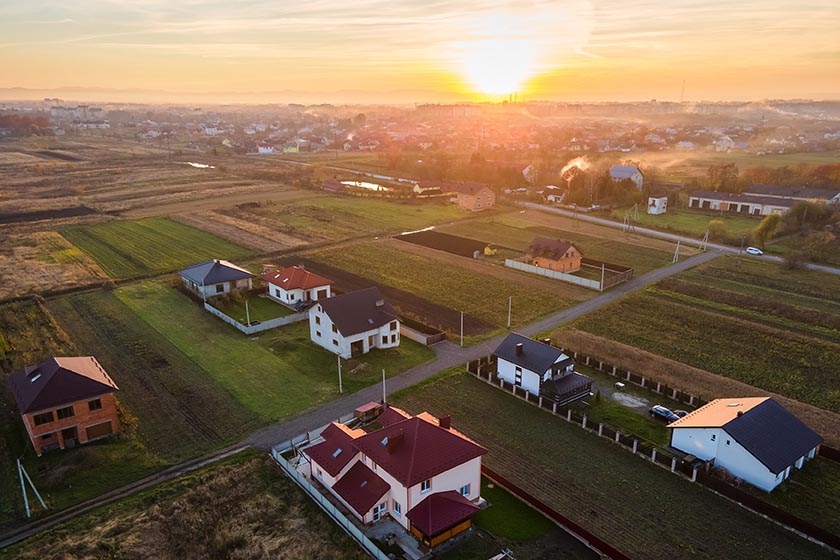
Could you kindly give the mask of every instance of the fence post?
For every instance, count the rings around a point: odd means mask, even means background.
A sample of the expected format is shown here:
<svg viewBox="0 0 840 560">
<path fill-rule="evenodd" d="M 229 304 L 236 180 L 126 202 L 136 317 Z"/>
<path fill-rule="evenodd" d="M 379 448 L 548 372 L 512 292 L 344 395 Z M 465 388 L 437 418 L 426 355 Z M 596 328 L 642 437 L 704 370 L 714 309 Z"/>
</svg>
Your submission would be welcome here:
<svg viewBox="0 0 840 560">
<path fill-rule="evenodd" d="M 672 391 L 672 399 L 676 400 L 676 398 L 678 390 L 675 387 Z"/>
<path fill-rule="evenodd" d="M 626 380 L 630 381 L 631 374 L 630 370 L 627 371 Z"/>
<path fill-rule="evenodd" d="M 689 405 L 693 406 L 694 404 L 695 396 L 690 394 Z"/>
<path fill-rule="evenodd" d="M 614 377 L 616 374 L 617 369 L 616 366 L 612 366 L 612 370 L 611 373 Z"/>
<path fill-rule="evenodd" d="M 692 472 L 691 482 L 696 482 L 697 473 L 698 471 L 698 467 L 695 466 Z"/>
<path fill-rule="evenodd" d="M 555 401 L 552 405 L 552 413 L 556 415 L 557 411 L 557 404 Z"/>
<path fill-rule="evenodd" d="M 524 391 L 525 395 L 525 398 L 526 402 L 531 402 L 529 401 L 530 391 L 526 390 Z"/>
<path fill-rule="evenodd" d="M 638 440 L 639 439 L 634 439 L 633 442 L 633 444 L 632 451 L 634 455 L 637 452 Z"/>
<path fill-rule="evenodd" d="M 541 409 L 543 405 L 543 398 L 544 397 L 540 396 L 538 398 L 538 405 Z"/>
<path fill-rule="evenodd" d="M 599 423 L 598 430 L 598 435 L 601 436 L 603 435 L 603 423 Z"/>
<path fill-rule="evenodd" d="M 646 384 L 646 378 L 643 376 L 641 380 L 641 387 L 644 388 Z"/>
<path fill-rule="evenodd" d="M 620 432 L 618 431 L 616 431 L 615 436 L 615 442 L 617 442 L 618 443 L 620 439 Z"/>
<path fill-rule="evenodd" d="M 675 457 L 673 457 L 671 463 L 671 472 L 674 472 L 676 468 L 676 464 L 677 460 Z"/>
<path fill-rule="evenodd" d="M 651 457 L 651 461 L 655 463 L 656 461 L 656 459 L 657 451 L 655 447 L 652 451 Z"/>
<path fill-rule="evenodd" d="M 601 371 L 603 370 L 603 362 L 599 360 L 598 364 L 598 370 Z"/>
<path fill-rule="evenodd" d="M 655 391 L 656 393 L 660 393 L 661 391 L 661 383 L 659 382 L 657 382 Z"/>
<path fill-rule="evenodd" d="M 571 408 L 567 410 L 567 421 L 571 422 L 571 418 L 572 412 Z"/>
<path fill-rule="evenodd" d="M 584 415 L 582 421 L 582 428 L 584 428 L 585 429 L 587 425 L 587 417 L 588 416 Z"/>
<path fill-rule="evenodd" d="M 585 363 L 587 365 L 591 364 L 590 363 L 590 356 L 586 356 Z"/>
</svg>

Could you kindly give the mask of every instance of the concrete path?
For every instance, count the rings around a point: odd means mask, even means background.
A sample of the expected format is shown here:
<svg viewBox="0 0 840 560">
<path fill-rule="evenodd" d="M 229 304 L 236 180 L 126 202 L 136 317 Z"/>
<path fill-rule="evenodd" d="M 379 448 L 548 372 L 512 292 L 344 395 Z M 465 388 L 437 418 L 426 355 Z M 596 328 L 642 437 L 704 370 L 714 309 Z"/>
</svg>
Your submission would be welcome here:
<svg viewBox="0 0 840 560">
<path fill-rule="evenodd" d="M 624 229 L 624 224 L 611 220 L 597 217 L 582 213 L 577 213 L 560 208 L 535 203 L 523 202 L 521 206 L 536 210 L 559 215 L 617 229 Z M 642 227 L 634 226 L 635 233 L 666 240 L 676 243 L 678 240 L 681 244 L 699 248 L 703 246 L 702 240 Z M 738 248 L 715 243 L 708 243 L 705 248 L 731 254 L 742 254 L 747 257 L 777 263 L 781 263 L 784 259 L 778 256 L 768 255 L 755 256 L 744 253 Z M 810 263 L 806 263 L 805 267 L 809 269 L 828 273 L 840 276 L 840 268 Z"/>
</svg>

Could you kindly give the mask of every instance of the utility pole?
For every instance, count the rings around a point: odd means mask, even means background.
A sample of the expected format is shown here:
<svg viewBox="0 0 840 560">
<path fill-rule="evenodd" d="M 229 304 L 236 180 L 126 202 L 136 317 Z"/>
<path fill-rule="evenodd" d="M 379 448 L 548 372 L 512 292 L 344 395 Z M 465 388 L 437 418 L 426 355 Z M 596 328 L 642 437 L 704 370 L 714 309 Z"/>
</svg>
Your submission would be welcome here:
<svg viewBox="0 0 840 560">
<path fill-rule="evenodd" d="M 247 326 L 251 326 L 249 311 L 249 306 L 248 299 L 245 299 L 246 317 Z"/>
<path fill-rule="evenodd" d="M 338 355 L 337 356 L 338 368 L 339 390 L 340 394 L 343 393 L 342 381 L 341 370 L 341 358 L 340 354 Z"/>
<path fill-rule="evenodd" d="M 679 258 L 680 245 L 680 241 L 678 239 L 677 243 L 674 256 L 673 259 L 673 264 L 675 264 L 678 262 Z"/>
<path fill-rule="evenodd" d="M 22 471 L 22 467 L 20 463 L 20 459 L 17 459 L 17 465 L 23 497 L 25 508 L 26 517 L 30 519 L 31 515 L 26 489 L 24 483 Z"/>
<path fill-rule="evenodd" d="M 509 296 L 508 316 L 507 321 L 507 327 L 510 328 L 511 326 L 511 320 L 512 300 L 512 296 Z"/>
<path fill-rule="evenodd" d="M 461 311 L 460 316 L 460 346 L 463 347 L 464 323 L 464 316 L 463 311 Z"/>
<path fill-rule="evenodd" d="M 383 367 L 382 372 L 382 400 L 383 404 L 387 404 L 386 386 L 385 381 L 386 377 L 385 374 L 385 370 Z"/>
<path fill-rule="evenodd" d="M 604 291 L 605 271 L 605 265 L 603 262 L 602 264 L 600 288 L 601 293 L 602 292 Z"/>
</svg>

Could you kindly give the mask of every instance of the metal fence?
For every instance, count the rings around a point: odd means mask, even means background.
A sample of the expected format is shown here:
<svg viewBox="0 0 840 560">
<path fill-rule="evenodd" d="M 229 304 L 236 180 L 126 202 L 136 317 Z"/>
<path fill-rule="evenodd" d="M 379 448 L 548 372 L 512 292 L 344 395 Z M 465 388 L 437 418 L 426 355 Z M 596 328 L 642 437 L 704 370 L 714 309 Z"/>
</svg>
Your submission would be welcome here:
<svg viewBox="0 0 840 560">
<path fill-rule="evenodd" d="M 376 560 L 389 560 L 388 556 L 341 512 L 325 497 L 302 475 L 288 462 L 276 448 L 272 448 L 271 455 L 289 477 L 296 483 L 343 529 L 362 546 L 362 548 Z"/>
<path fill-rule="evenodd" d="M 210 304 L 205 301 L 204 306 L 205 310 L 218 317 L 227 323 L 232 325 L 239 330 L 247 335 L 251 335 L 271 329 L 308 319 L 308 313 L 298 313 L 269 320 L 249 325 L 245 325 L 235 320 Z"/>
</svg>

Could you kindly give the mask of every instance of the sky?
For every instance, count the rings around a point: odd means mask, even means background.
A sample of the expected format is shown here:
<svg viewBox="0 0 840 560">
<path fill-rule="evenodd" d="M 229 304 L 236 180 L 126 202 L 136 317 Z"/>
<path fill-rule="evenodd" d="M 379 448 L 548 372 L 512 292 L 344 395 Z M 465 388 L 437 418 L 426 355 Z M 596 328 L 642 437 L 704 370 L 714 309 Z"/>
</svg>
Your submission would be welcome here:
<svg viewBox="0 0 840 560">
<path fill-rule="evenodd" d="M 503 100 L 515 92 L 519 99 L 574 100 L 733 100 L 783 98 L 840 99 L 840 3 L 836 0 L 795 1 L 769 0 L 642 0 L 476 1 L 282 0 L 1 0 L 0 5 L 0 88 L 100 88 L 168 96 L 281 98 L 322 97 L 326 101 L 419 102 Z"/>
</svg>

